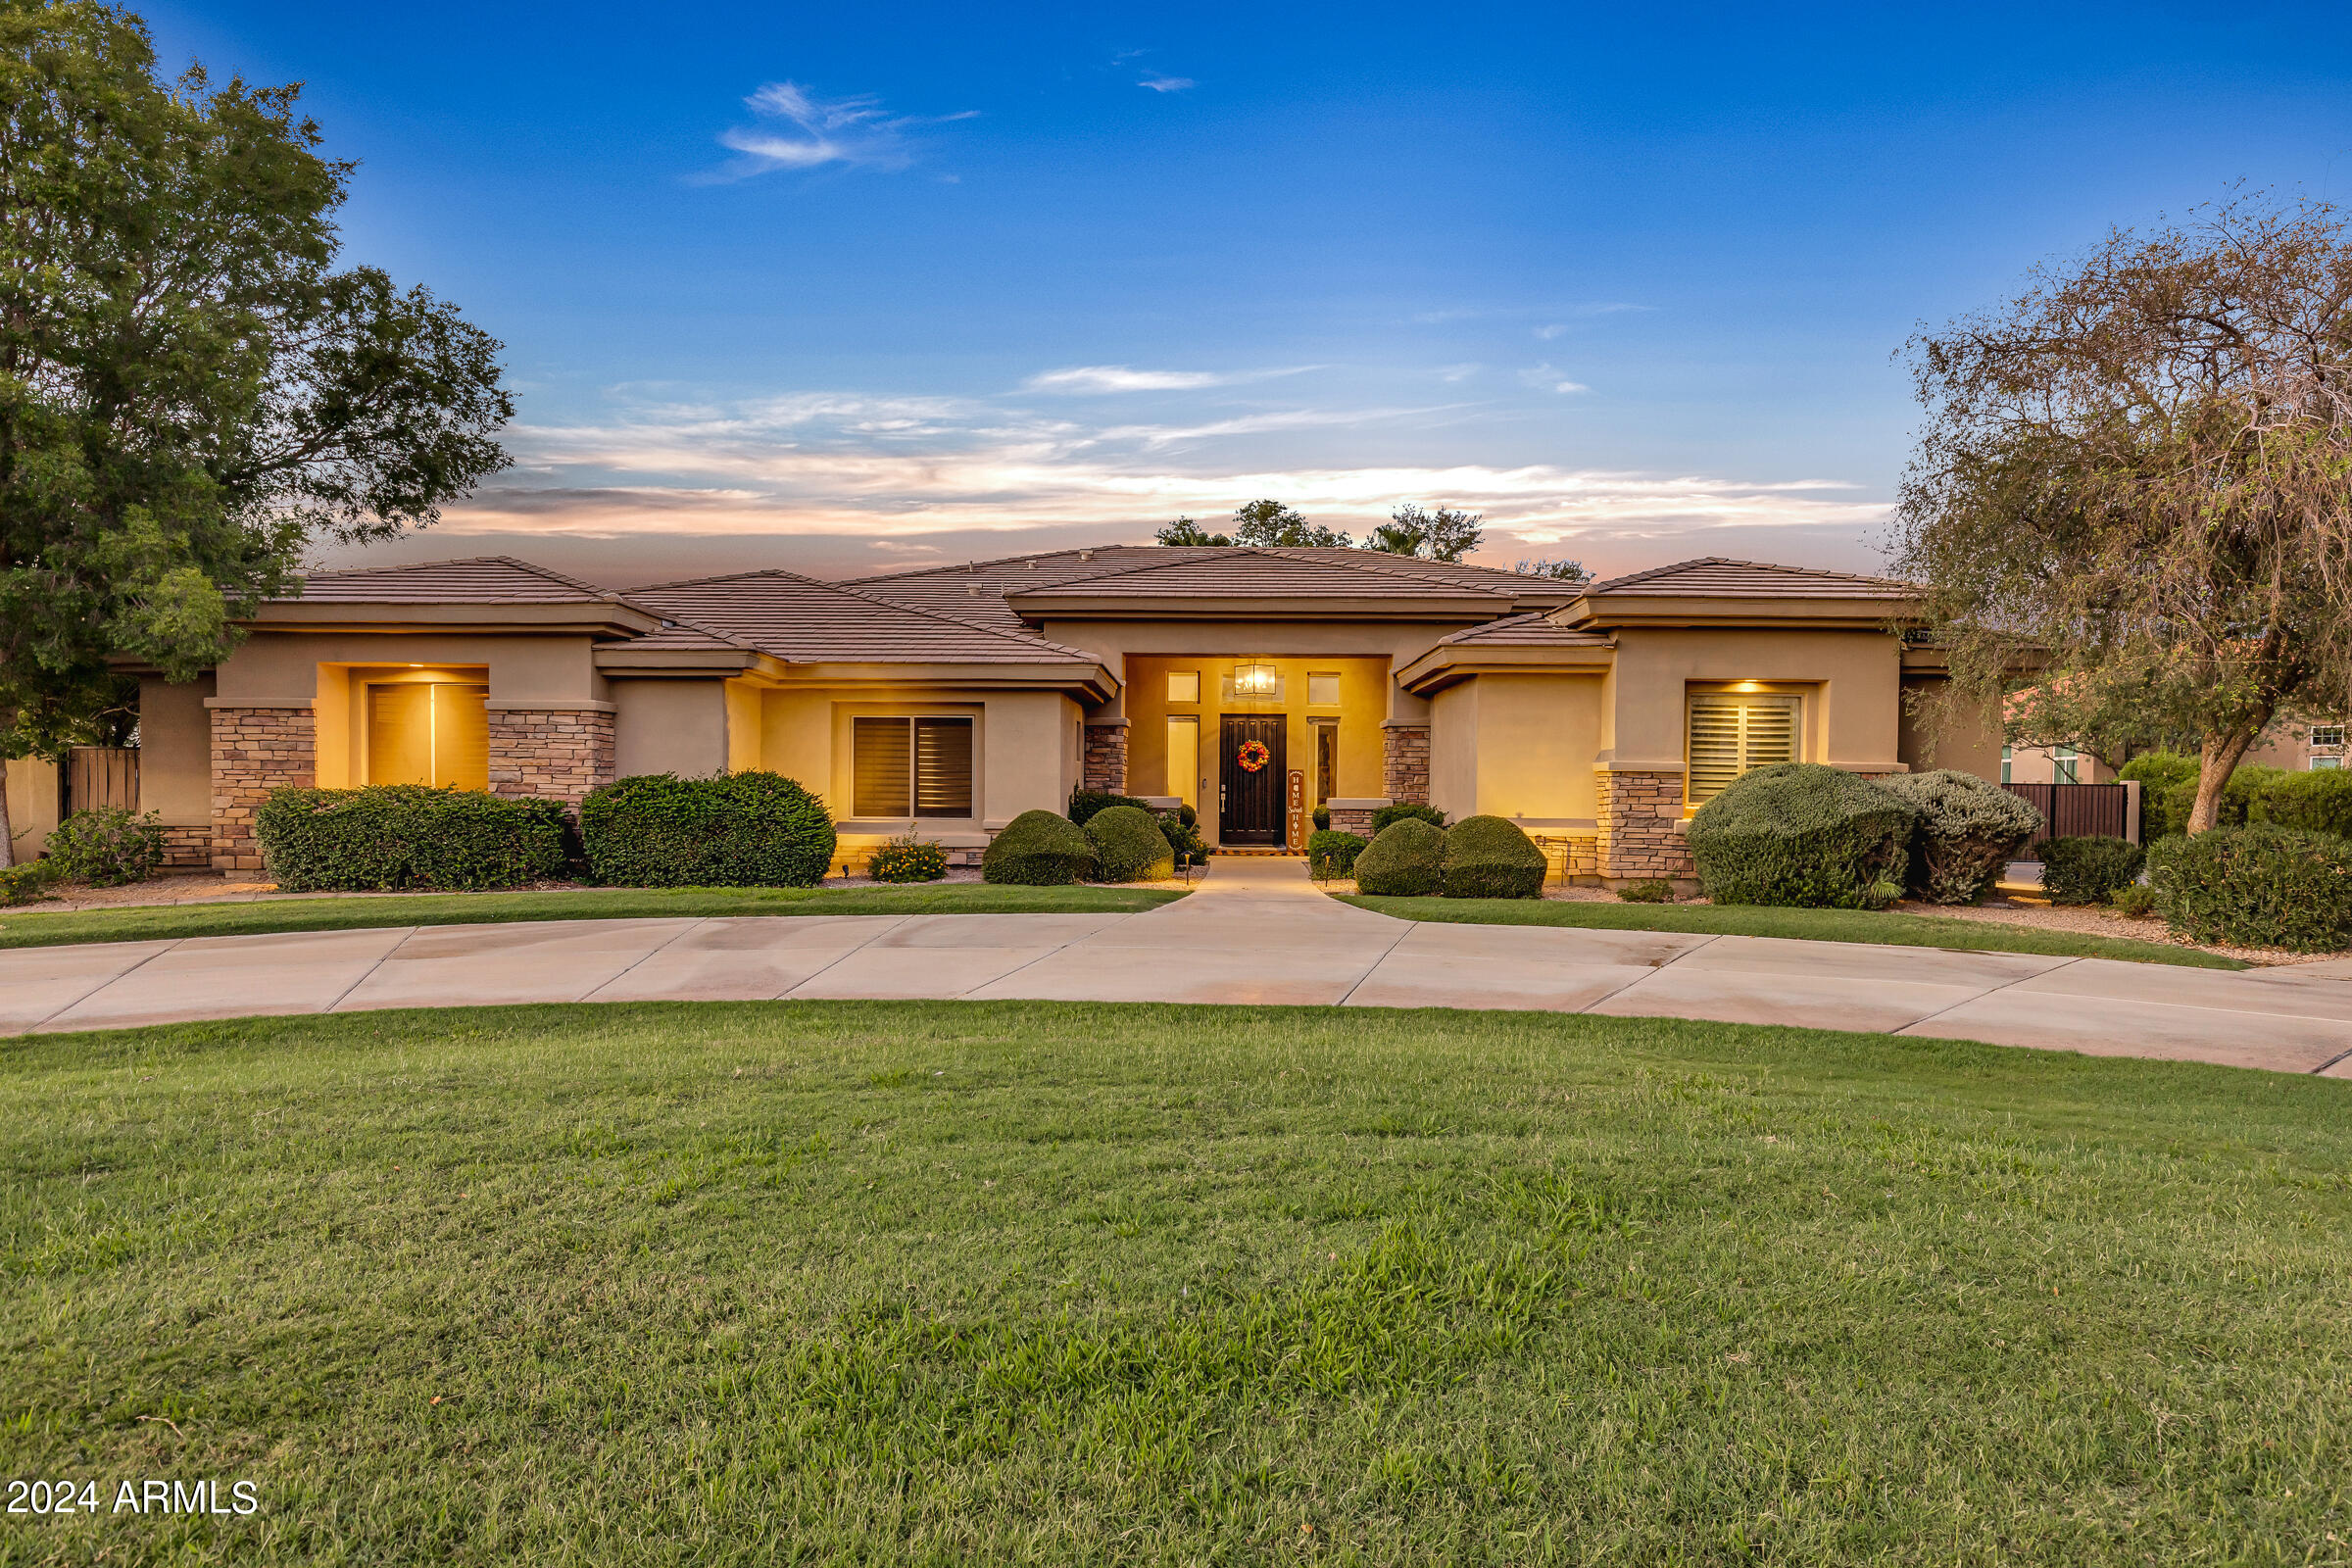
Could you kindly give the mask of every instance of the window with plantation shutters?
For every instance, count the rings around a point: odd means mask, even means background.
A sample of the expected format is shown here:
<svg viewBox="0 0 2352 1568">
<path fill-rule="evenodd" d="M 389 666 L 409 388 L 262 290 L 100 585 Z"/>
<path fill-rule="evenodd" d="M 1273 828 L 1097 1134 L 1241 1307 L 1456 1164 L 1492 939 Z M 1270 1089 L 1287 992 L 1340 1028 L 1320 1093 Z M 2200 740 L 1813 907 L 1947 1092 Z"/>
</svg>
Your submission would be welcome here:
<svg viewBox="0 0 2352 1568">
<path fill-rule="evenodd" d="M 968 817 L 972 815 L 973 721 L 967 717 L 855 717 L 852 724 L 853 814 L 858 817 Z"/>
<path fill-rule="evenodd" d="M 1687 799 L 1694 805 L 1709 799 L 1750 768 L 1797 760 L 1798 701 L 1797 697 L 1736 693 L 1702 693 L 1689 697 Z"/>
</svg>

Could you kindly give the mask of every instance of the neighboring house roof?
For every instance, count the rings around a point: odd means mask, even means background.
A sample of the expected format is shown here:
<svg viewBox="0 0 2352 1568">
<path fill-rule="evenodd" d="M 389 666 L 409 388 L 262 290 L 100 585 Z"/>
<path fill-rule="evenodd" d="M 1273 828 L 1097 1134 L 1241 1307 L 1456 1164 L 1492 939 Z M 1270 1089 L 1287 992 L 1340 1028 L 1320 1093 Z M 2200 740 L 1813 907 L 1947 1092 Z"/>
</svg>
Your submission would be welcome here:
<svg viewBox="0 0 2352 1568">
<path fill-rule="evenodd" d="M 632 591 L 628 599 L 672 618 L 790 662 L 1046 663 L 1100 664 L 1096 657 L 1024 631 L 986 627 L 787 571 L 773 569 L 665 584 Z"/>
<path fill-rule="evenodd" d="M 483 557 L 449 561 L 365 568 L 339 568 L 308 574 L 291 600 L 313 603 L 461 604 L 585 604 L 613 602 L 618 595 L 513 557 Z"/>
<path fill-rule="evenodd" d="M 1595 583 L 1582 589 L 1585 597 L 1650 595 L 1685 598 L 1884 598 L 1916 596 L 1916 587 L 1899 581 L 1833 571 L 1721 558 L 1701 558 L 1653 568 Z"/>
</svg>

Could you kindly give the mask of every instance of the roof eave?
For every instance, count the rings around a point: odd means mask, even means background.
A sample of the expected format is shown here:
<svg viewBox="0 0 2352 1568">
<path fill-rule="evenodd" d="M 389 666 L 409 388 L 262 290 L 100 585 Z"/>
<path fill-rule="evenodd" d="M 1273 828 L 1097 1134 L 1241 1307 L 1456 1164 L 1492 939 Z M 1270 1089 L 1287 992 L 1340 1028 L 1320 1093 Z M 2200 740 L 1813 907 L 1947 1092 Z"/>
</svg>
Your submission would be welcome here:
<svg viewBox="0 0 2352 1568">
<path fill-rule="evenodd" d="M 1624 626 L 1722 626 L 1855 628 L 1868 626 L 1883 627 L 1919 619 L 1917 596 L 1904 593 L 1865 597 L 1681 596 L 1619 593 L 1580 597 L 1561 617 L 1562 625 L 1594 629 Z"/>
<path fill-rule="evenodd" d="M 981 690 L 1057 690 L 1083 694 L 1093 701 L 1107 701 L 1120 690 L 1120 681 L 1102 663 L 1069 662 L 1004 662 L 942 661 L 917 662 L 831 661 L 790 662 L 779 677 L 787 685 L 899 685 L 945 686 Z"/>
<path fill-rule="evenodd" d="M 782 662 L 751 649 L 713 649 L 680 650 L 646 649 L 623 643 L 597 648 L 592 656 L 596 668 L 606 676 L 680 678 L 736 675 L 746 673 L 781 675 L 785 667 Z"/>
<path fill-rule="evenodd" d="M 1006 594 L 1004 602 L 1027 622 L 1042 623 L 1048 620 L 1303 619 L 1473 621 L 1496 618 L 1508 612 L 1506 601 L 1491 595 L 1386 597 L 1157 596 L 1128 595 L 1035 594 Z"/>
<path fill-rule="evenodd" d="M 1400 687 L 1413 695 L 1426 696 L 1480 674 L 1518 674 L 1551 672 L 1574 674 L 1599 674 L 1609 669 L 1616 654 L 1612 645 L 1492 647 L 1441 645 L 1406 664 L 1396 676 Z"/>
<path fill-rule="evenodd" d="M 633 637 L 661 629 L 661 616 L 616 601 L 586 603 L 523 603 L 422 601 L 267 601 L 236 623 L 250 629 L 389 633 L 433 630 Z"/>
</svg>

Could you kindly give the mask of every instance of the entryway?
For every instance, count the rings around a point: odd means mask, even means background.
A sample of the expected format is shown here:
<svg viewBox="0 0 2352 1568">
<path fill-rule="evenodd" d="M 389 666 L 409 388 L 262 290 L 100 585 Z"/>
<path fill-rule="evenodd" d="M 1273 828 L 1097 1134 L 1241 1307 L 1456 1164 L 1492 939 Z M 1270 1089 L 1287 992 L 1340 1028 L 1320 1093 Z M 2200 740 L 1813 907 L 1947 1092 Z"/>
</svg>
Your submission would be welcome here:
<svg viewBox="0 0 2352 1568">
<path fill-rule="evenodd" d="M 1226 713 L 1221 719 L 1220 804 L 1218 836 L 1220 845 L 1243 847 L 1280 847 L 1286 844 L 1287 715 Z"/>
</svg>

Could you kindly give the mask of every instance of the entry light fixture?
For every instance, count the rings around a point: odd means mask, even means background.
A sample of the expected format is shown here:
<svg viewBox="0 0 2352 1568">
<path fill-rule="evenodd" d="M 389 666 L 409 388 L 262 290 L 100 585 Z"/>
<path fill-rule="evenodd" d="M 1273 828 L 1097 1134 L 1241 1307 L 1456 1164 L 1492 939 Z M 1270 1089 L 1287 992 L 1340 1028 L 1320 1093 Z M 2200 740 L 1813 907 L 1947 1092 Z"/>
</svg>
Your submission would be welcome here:
<svg viewBox="0 0 2352 1568">
<path fill-rule="evenodd" d="M 1238 697 L 1272 697 L 1278 689 L 1277 670 L 1273 664 L 1261 662 L 1252 662 L 1236 665 L 1233 675 L 1234 689 Z"/>
</svg>

